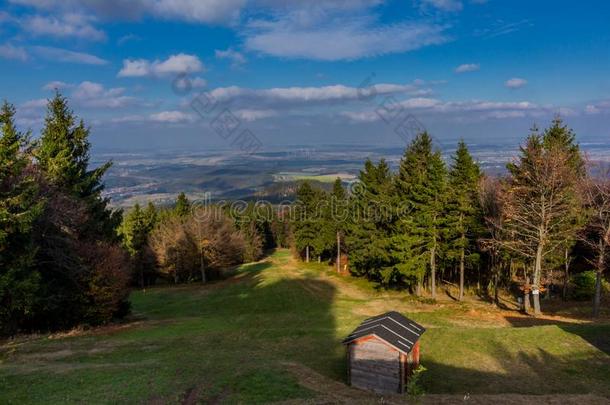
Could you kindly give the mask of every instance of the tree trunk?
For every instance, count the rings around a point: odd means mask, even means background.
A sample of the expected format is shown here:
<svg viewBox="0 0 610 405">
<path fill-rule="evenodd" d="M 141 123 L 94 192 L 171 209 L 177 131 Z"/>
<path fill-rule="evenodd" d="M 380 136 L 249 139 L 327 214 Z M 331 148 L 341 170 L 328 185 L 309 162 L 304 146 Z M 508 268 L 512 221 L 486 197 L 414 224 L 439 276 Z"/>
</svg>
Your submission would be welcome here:
<svg viewBox="0 0 610 405">
<path fill-rule="evenodd" d="M 595 292 L 593 306 L 593 317 L 597 318 L 600 314 L 601 299 L 602 281 L 602 273 L 605 267 L 605 255 L 606 253 L 603 245 L 602 245 L 599 254 L 596 275 L 596 279 Z M 600 244 L 604 243 L 604 241 L 601 241 Z"/>
<path fill-rule="evenodd" d="M 337 256 L 336 261 L 337 273 L 340 273 L 341 269 L 341 263 L 340 265 L 341 259 L 340 261 L 341 255 L 340 257 L 341 248 L 340 233 L 338 230 L 336 235 L 337 239 Z"/>
<path fill-rule="evenodd" d="M 595 292 L 593 310 L 593 317 L 597 318 L 600 314 L 601 298 L 602 276 L 602 273 L 598 270 L 596 273 L 596 281 Z"/>
<path fill-rule="evenodd" d="M 205 270 L 204 255 L 204 251 L 205 250 L 201 249 L 200 260 L 200 270 L 201 274 L 202 284 L 205 284 L 207 281 Z"/>
<path fill-rule="evenodd" d="M 538 316 L 541 315 L 540 302 L 539 292 L 540 286 L 542 269 L 543 253 L 543 247 L 542 243 L 539 243 L 537 249 L 535 261 L 534 273 L 534 277 L 532 285 L 532 297 L 534 308 L 534 316 Z"/>
<path fill-rule="evenodd" d="M 435 259 L 436 253 L 436 242 L 435 240 L 435 244 L 430 253 L 431 278 L 431 295 L 432 299 L 436 299 L 436 263 Z"/>
<path fill-rule="evenodd" d="M 529 314 L 531 311 L 530 295 L 528 291 L 524 292 L 524 298 L 523 296 L 524 301 L 523 305 L 523 309 L 526 314 Z"/>
<path fill-rule="evenodd" d="M 416 289 L 416 296 L 421 297 L 422 295 L 422 283 L 423 285 L 422 277 L 420 276 L 418 276 L 417 284 Z"/>
<path fill-rule="evenodd" d="M 494 301 L 495 305 L 499 305 L 499 294 L 498 290 L 499 280 L 499 274 L 498 267 L 496 263 L 495 253 L 494 255 L 493 253 L 492 260 L 492 265 L 494 277 Z"/>
<path fill-rule="evenodd" d="M 526 314 L 530 314 L 531 312 L 530 292 L 529 287 L 530 289 L 530 279 L 526 275 L 525 280 L 524 290 L 523 301 L 523 310 Z"/>
<path fill-rule="evenodd" d="M 565 248 L 564 259 L 564 277 L 562 291 L 562 299 L 567 302 L 568 297 L 569 275 L 570 260 L 569 259 L 569 251 L 567 247 Z"/>
<path fill-rule="evenodd" d="M 306 262 L 309 263 L 309 246 L 306 246 Z"/>
<path fill-rule="evenodd" d="M 464 281 L 465 271 L 464 267 L 465 255 L 464 247 L 462 246 L 461 250 L 460 259 L 460 274 L 459 295 L 459 301 L 463 301 L 464 291 Z M 462 240 L 464 236 L 465 235 L 462 235 Z"/>
</svg>

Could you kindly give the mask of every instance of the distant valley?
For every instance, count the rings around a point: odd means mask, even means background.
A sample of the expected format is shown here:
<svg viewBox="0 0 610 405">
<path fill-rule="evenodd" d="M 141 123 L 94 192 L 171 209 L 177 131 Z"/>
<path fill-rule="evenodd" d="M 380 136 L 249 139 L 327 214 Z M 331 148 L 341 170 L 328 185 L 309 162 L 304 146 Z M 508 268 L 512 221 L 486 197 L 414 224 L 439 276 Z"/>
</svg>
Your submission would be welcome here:
<svg viewBox="0 0 610 405">
<path fill-rule="evenodd" d="M 308 180 L 328 187 L 338 176 L 348 185 L 354 182 L 367 157 L 375 161 L 385 158 L 393 168 L 397 167 L 403 152 L 401 147 L 387 147 L 326 145 L 317 147 L 296 146 L 246 155 L 232 150 L 188 151 L 146 151 L 140 152 L 98 151 L 93 155 L 92 163 L 98 165 L 107 160 L 112 160 L 114 164 L 105 177 L 105 195 L 111 199 L 113 205 L 127 207 L 152 201 L 161 204 L 170 204 L 177 194 L 184 191 L 191 199 L 265 199 L 272 202 L 292 198 L 298 181 Z M 507 164 L 517 152 L 516 148 L 501 148 L 497 146 L 470 144 L 470 149 L 484 170 L 490 174 L 503 173 Z M 610 163 L 610 143 L 584 143 L 580 145 L 592 162 L 602 161 Z M 448 163 L 455 146 L 440 145 L 444 158 Z"/>
</svg>

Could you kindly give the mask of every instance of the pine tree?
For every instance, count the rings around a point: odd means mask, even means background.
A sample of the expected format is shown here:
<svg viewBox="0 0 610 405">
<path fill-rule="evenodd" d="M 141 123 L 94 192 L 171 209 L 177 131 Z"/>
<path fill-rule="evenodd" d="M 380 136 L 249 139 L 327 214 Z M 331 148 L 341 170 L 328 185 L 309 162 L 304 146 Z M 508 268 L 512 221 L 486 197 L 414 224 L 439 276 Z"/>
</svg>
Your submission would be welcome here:
<svg viewBox="0 0 610 405">
<path fill-rule="evenodd" d="M 329 236 L 333 239 L 331 243 L 332 250 L 336 250 L 336 264 L 337 272 L 340 272 L 341 252 L 341 243 L 345 233 L 348 219 L 347 216 L 349 213 L 347 210 L 347 199 L 346 192 L 339 177 L 334 182 L 332 191 L 330 195 L 330 201 L 329 208 L 330 212 L 329 219 Z"/>
<path fill-rule="evenodd" d="M 147 242 L 148 236 L 152 230 L 152 224 L 146 213 L 141 209 L 140 205 L 136 203 L 132 210 L 126 215 L 119 231 L 123 239 L 123 244 L 129 253 L 133 260 L 134 266 L 134 277 L 140 285 L 141 288 L 144 288 L 144 270 L 145 264 L 143 258 Z"/>
<path fill-rule="evenodd" d="M 357 275 L 365 276 L 386 285 L 392 281 L 396 271 L 392 266 L 394 262 L 389 250 L 390 241 L 395 219 L 392 215 L 392 206 L 393 176 L 386 161 L 382 159 L 377 165 L 367 159 L 363 170 L 359 172 L 358 182 L 353 187 L 353 193 L 350 197 L 349 204 L 349 220 L 345 240 L 350 262 L 350 270 Z"/>
<path fill-rule="evenodd" d="M 147 226 L 148 229 L 151 230 L 155 227 L 158 222 L 159 218 L 158 214 L 157 209 L 153 203 L 152 202 L 148 202 L 146 209 L 143 211 L 143 215 L 145 219 Z"/>
<path fill-rule="evenodd" d="M 29 146 L 28 136 L 17 131 L 14 122 L 15 108 L 5 101 L 0 112 L 0 235 L 0 333 L 13 333 L 32 311 L 36 304 L 39 290 L 40 276 L 34 265 L 36 249 L 32 241 L 32 230 L 35 221 L 41 213 L 43 204 L 38 198 L 38 189 L 30 170 L 30 160 L 26 150 Z"/>
<path fill-rule="evenodd" d="M 191 208 L 191 204 L 186 195 L 183 191 L 178 196 L 174 207 L 174 211 L 178 216 L 183 217 L 187 216 L 189 213 Z"/>
<path fill-rule="evenodd" d="M 109 198 L 102 198 L 101 193 L 103 189 L 102 177 L 111 166 L 111 161 L 89 171 L 90 145 L 88 139 L 90 130 L 82 120 L 78 120 L 68 105 L 67 99 L 57 92 L 53 99 L 49 100 L 47 107 L 47 113 L 38 148 L 35 153 L 38 164 L 47 181 L 60 190 L 74 197 L 82 200 L 87 204 L 89 219 L 82 233 L 91 233 L 109 240 L 115 237 L 115 231 L 120 222 L 120 214 L 108 209 Z"/>
<path fill-rule="evenodd" d="M 545 129 L 542 135 L 542 143 L 546 149 L 557 149 L 568 155 L 568 164 L 576 175 L 578 182 L 586 182 L 587 175 L 585 161 L 581 153 L 574 131 L 565 125 L 560 117 L 556 116 L 553 120 L 549 128 Z M 571 253 L 576 243 L 578 232 L 586 222 L 585 212 L 576 205 L 570 214 L 569 221 L 564 222 L 565 236 L 563 246 L 554 253 L 547 259 L 551 264 L 551 268 L 559 265 L 563 265 L 564 278 L 562 295 L 564 299 L 567 299 L 568 285 L 570 277 L 570 265 L 572 261 Z M 552 281 L 554 277 L 550 277 Z"/>
<path fill-rule="evenodd" d="M 478 202 L 478 187 L 481 176 L 480 168 L 471 156 L 465 143 L 460 140 L 449 174 L 449 186 L 447 210 L 447 224 L 448 256 L 459 262 L 460 275 L 459 280 L 459 301 L 463 300 L 464 290 L 465 268 L 467 261 L 474 262 L 479 255 L 475 253 L 477 237 L 480 233 L 482 228 L 481 213 Z"/>
<path fill-rule="evenodd" d="M 432 147 L 432 138 L 425 132 L 416 137 L 406 150 L 400 164 L 396 185 L 397 195 L 400 201 L 407 204 L 410 213 L 405 218 L 397 231 L 401 233 L 400 242 L 404 243 L 404 247 L 399 256 L 403 259 L 408 257 L 410 264 L 405 268 L 412 272 L 414 266 L 421 266 L 423 259 L 427 259 L 430 272 L 431 290 L 432 297 L 436 298 L 436 279 L 437 261 L 441 248 L 441 238 L 444 226 L 443 209 L 446 198 L 446 168 L 439 151 L 434 151 Z M 425 267 L 419 267 L 416 275 L 417 281 L 417 294 L 421 294 L 422 283 L 425 272 Z"/>
<path fill-rule="evenodd" d="M 296 195 L 297 199 L 295 207 L 294 230 L 295 245 L 299 252 L 305 251 L 305 260 L 309 263 L 312 248 L 319 244 L 319 229 L 321 221 L 320 214 L 318 211 L 319 193 L 310 186 L 309 182 L 305 181 L 298 187 Z"/>
</svg>

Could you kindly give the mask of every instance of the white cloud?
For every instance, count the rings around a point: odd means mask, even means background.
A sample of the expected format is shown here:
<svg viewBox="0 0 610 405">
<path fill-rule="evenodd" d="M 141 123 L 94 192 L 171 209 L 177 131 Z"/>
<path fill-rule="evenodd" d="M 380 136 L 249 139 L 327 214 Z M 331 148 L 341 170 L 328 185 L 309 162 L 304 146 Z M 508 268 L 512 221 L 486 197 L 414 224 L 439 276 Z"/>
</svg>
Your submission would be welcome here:
<svg viewBox="0 0 610 405">
<path fill-rule="evenodd" d="M 139 122 L 146 121 L 146 117 L 145 117 L 141 115 L 127 115 L 125 116 L 115 117 L 111 119 L 112 124 L 113 123 L 120 123 Z"/>
<path fill-rule="evenodd" d="M 215 50 L 215 54 L 216 58 L 221 59 L 226 59 L 230 61 L 233 68 L 237 68 L 245 64 L 247 61 L 244 55 L 230 48 L 226 50 Z"/>
<path fill-rule="evenodd" d="M 522 88 L 523 87 L 528 83 L 527 80 L 520 78 L 511 78 L 504 83 L 507 88 L 514 89 Z"/>
<path fill-rule="evenodd" d="M 18 60 L 25 61 L 28 59 L 28 55 L 26 51 L 23 47 L 16 47 L 12 45 L 7 43 L 7 44 L 0 45 L 0 58 Z"/>
<path fill-rule="evenodd" d="M 480 65 L 478 64 L 471 63 L 469 64 L 463 64 L 456 67 L 455 72 L 457 73 L 461 73 L 472 72 L 480 70 Z"/>
<path fill-rule="evenodd" d="M 410 94 L 416 93 L 421 90 L 416 84 L 392 84 L 380 83 L 373 86 L 360 88 L 341 85 L 336 85 L 317 87 L 294 87 L 259 89 L 253 89 L 234 86 L 218 88 L 211 91 L 211 95 L 221 102 L 236 103 L 247 105 L 254 103 L 284 107 L 297 104 L 302 105 L 315 105 L 356 101 L 364 99 L 369 95 Z"/>
<path fill-rule="evenodd" d="M 125 88 L 105 88 L 102 84 L 89 81 L 84 81 L 78 84 L 74 84 L 57 81 L 53 81 L 43 86 L 43 90 L 66 89 L 72 89 L 70 93 L 70 100 L 75 106 L 80 108 L 113 109 L 122 108 L 135 105 L 137 100 L 133 97 L 125 95 Z M 21 107 L 28 109 L 41 108 L 46 106 L 47 99 L 35 99 L 22 104 Z"/>
<path fill-rule="evenodd" d="M 41 98 L 37 99 L 35 99 L 27 101 L 21 104 L 20 107 L 24 109 L 37 109 L 46 107 L 47 103 L 47 99 Z"/>
<path fill-rule="evenodd" d="M 403 53 L 427 46 L 446 43 L 449 39 L 445 34 L 446 26 L 421 22 L 407 22 L 385 25 L 380 24 L 376 18 L 361 15 L 347 16 L 297 10 L 279 16 L 272 20 L 252 20 L 244 33 L 246 49 L 278 57 L 301 59 L 310 59 L 326 61 L 351 60 L 394 53 Z"/>
<path fill-rule="evenodd" d="M 584 111 L 586 114 L 591 115 L 599 114 L 604 113 L 610 113 L 610 100 L 602 100 L 604 101 L 600 101 L 586 105 Z"/>
<path fill-rule="evenodd" d="M 71 94 L 72 97 L 78 105 L 91 108 L 111 108 L 109 109 L 122 108 L 134 104 L 135 100 L 133 97 L 124 95 L 126 89 L 122 88 L 115 88 L 105 89 L 102 84 L 88 81 L 84 81 L 74 88 Z"/>
<path fill-rule="evenodd" d="M 136 19 L 148 16 L 169 20 L 208 23 L 230 23 L 235 22 L 247 0 L 119 0 L 8 0 L 13 3 L 30 6 L 47 11 L 71 11 L 76 10 L 106 18 L 129 19 Z"/>
<path fill-rule="evenodd" d="M 162 18 L 182 20 L 195 22 L 216 23 L 227 23 L 234 22 L 239 16 L 241 8 L 246 4 L 246 0 L 156 0 L 154 4 L 149 12 Z"/>
<path fill-rule="evenodd" d="M 151 114 L 149 117 L 150 120 L 156 122 L 177 123 L 184 122 L 188 122 L 193 121 L 193 116 L 189 114 L 185 113 L 181 111 L 162 111 L 162 112 Z"/>
<path fill-rule="evenodd" d="M 405 112 L 412 111 L 418 114 L 441 114 L 479 119 L 498 119 L 532 117 L 539 117 L 543 115 L 554 115 L 558 110 L 550 106 L 543 106 L 526 101 L 516 102 L 501 102 L 481 101 L 475 100 L 471 101 L 451 102 L 445 102 L 437 99 L 427 98 L 411 98 L 398 102 L 398 105 L 393 105 L 392 108 Z M 382 120 L 384 113 L 383 106 L 377 106 L 369 110 L 361 111 L 344 111 L 339 114 L 354 122 L 374 122 Z M 559 108 L 560 112 L 566 113 L 569 109 Z"/>
<path fill-rule="evenodd" d="M 204 79 L 200 77 L 196 77 L 191 80 L 191 84 L 193 88 L 202 88 L 206 87 L 207 83 L 208 82 Z"/>
<path fill-rule="evenodd" d="M 180 54 L 172 55 L 167 59 L 163 61 L 159 60 L 150 61 L 145 59 L 127 59 L 123 61 L 123 66 L 117 76 L 120 77 L 161 77 L 180 74 L 201 72 L 204 71 L 204 65 L 197 56 L 181 53 Z"/>
<path fill-rule="evenodd" d="M 421 5 L 423 8 L 430 7 L 446 12 L 455 12 L 463 10 L 463 5 L 461 1 L 457 0 L 421 0 Z"/>
<path fill-rule="evenodd" d="M 586 105 L 585 109 L 585 113 L 590 115 L 599 114 L 601 111 L 597 106 L 593 105 L 589 104 L 591 105 Z"/>
<path fill-rule="evenodd" d="M 274 117 L 278 115 L 276 111 L 272 110 L 267 110 L 245 109 L 235 110 L 234 113 L 235 115 L 242 120 L 250 122 L 266 118 Z"/>
<path fill-rule="evenodd" d="M 127 34 L 118 39 L 117 42 L 118 45 L 121 46 L 128 42 L 133 41 L 137 41 L 141 38 L 134 34 Z"/>
<path fill-rule="evenodd" d="M 70 13 L 57 18 L 52 16 L 42 16 L 38 15 L 34 16 L 26 17 L 23 22 L 26 32 L 35 36 L 41 36 L 46 37 L 50 36 L 60 38 L 76 38 L 85 39 L 93 41 L 106 41 L 106 34 L 102 31 L 95 28 L 89 23 L 95 19 L 80 14 Z"/>
<path fill-rule="evenodd" d="M 74 63 L 96 65 L 104 65 L 108 63 L 108 61 L 87 53 L 76 52 L 64 49 L 52 47 L 38 46 L 31 48 L 38 56 L 48 60 L 57 62 Z"/>
<path fill-rule="evenodd" d="M 51 81 L 43 86 L 42 89 L 47 91 L 58 90 L 74 87 L 72 84 L 61 81 Z"/>
</svg>

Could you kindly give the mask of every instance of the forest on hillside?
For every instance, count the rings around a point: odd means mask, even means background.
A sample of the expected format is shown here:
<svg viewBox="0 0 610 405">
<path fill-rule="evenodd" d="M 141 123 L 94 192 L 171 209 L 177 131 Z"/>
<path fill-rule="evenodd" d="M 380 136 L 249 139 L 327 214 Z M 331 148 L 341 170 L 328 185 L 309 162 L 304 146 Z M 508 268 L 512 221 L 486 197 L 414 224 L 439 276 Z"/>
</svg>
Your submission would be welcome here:
<svg viewBox="0 0 610 405">
<path fill-rule="evenodd" d="M 69 108 L 67 99 L 57 93 L 48 103 L 44 127 L 34 141 L 30 133 L 19 132 L 14 124 L 15 107 L 5 102 L 0 113 L 0 334 L 10 335 L 19 332 L 66 329 L 79 324 L 99 325 L 129 314 L 129 290 L 161 283 L 205 283 L 237 264 L 259 260 L 270 248 L 290 247 L 301 260 L 325 262 L 354 277 L 364 277 L 384 288 L 398 289 L 423 298 L 436 300 L 441 283 L 459 286 L 457 301 L 472 293 L 498 304 L 501 292 L 520 296 L 524 311 L 537 315 L 542 312 L 541 295 L 593 301 L 593 315 L 598 316 L 610 260 L 610 173 L 607 167 L 590 165 L 579 147 L 574 132 L 557 117 L 547 129 L 532 128 L 504 177 L 485 176 L 463 141 L 449 163 L 444 161 L 427 132 L 417 135 L 406 148 L 396 173 L 383 161 L 366 161 L 357 182 L 346 188 L 338 178 L 330 192 L 301 181 L 293 200 L 282 203 L 231 201 L 201 204 L 181 193 L 172 207 L 149 205 L 124 212 L 111 209 L 103 195 L 102 179 L 111 162 L 95 168 L 89 167 L 89 128 Z"/>
</svg>

